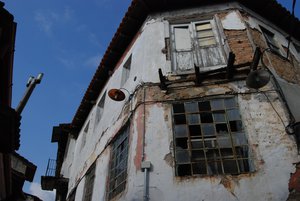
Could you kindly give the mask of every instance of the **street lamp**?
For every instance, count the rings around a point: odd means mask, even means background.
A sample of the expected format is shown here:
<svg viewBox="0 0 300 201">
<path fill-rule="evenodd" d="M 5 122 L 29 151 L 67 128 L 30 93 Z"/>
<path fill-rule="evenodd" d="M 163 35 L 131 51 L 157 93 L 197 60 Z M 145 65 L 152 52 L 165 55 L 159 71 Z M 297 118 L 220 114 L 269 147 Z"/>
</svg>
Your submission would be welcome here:
<svg viewBox="0 0 300 201">
<path fill-rule="evenodd" d="M 19 104 L 16 109 L 16 112 L 19 114 L 21 114 L 26 104 L 32 93 L 34 89 L 37 84 L 41 83 L 41 81 L 43 77 L 43 73 L 40 73 L 36 78 L 32 76 L 30 76 L 29 80 L 28 80 L 26 85 L 27 89 L 25 92 L 25 93 Z"/>
</svg>

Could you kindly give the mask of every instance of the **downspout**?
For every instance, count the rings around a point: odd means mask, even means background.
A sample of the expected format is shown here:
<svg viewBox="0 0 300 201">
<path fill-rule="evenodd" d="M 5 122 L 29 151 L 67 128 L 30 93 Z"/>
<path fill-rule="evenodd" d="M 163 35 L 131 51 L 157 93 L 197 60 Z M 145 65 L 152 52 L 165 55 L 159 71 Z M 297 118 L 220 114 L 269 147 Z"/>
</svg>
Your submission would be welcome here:
<svg viewBox="0 0 300 201">
<path fill-rule="evenodd" d="M 145 137 L 146 127 L 145 129 L 146 124 L 145 119 L 146 121 L 146 116 L 145 118 L 146 114 L 145 115 L 146 111 L 146 104 L 145 106 L 146 92 L 145 87 L 143 87 L 143 140 L 142 144 L 143 142 L 142 147 L 142 163 L 145 159 Z"/>
<path fill-rule="evenodd" d="M 149 161 L 145 161 L 145 143 L 146 121 L 146 104 L 145 106 L 146 93 L 145 86 L 143 89 L 143 126 L 143 133 L 142 156 L 141 167 L 141 171 L 144 172 L 144 178 L 143 195 L 143 201 L 148 201 L 149 199 L 149 172 L 151 168 L 151 162 Z"/>
<path fill-rule="evenodd" d="M 146 167 L 144 170 L 144 186 L 143 195 L 143 199 L 144 201 L 148 201 L 149 196 L 148 191 L 148 170 Z"/>
</svg>

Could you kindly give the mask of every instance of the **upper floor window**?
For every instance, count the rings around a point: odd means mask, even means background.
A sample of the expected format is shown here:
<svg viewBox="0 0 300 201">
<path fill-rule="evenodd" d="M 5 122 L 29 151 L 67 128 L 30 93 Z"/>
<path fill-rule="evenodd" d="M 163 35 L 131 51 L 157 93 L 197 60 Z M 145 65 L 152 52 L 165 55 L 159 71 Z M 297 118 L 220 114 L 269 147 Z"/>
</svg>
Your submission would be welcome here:
<svg viewBox="0 0 300 201">
<path fill-rule="evenodd" d="M 82 150 L 86 143 L 86 139 L 89 129 L 90 120 L 86 125 L 83 131 L 81 141 L 81 145 L 80 150 Z"/>
<path fill-rule="evenodd" d="M 121 83 L 121 87 L 124 86 L 124 85 L 128 79 L 130 74 L 131 64 L 132 56 L 131 54 L 123 66 L 122 73 Z"/>
<path fill-rule="evenodd" d="M 300 53 L 300 45 L 298 45 L 295 43 L 293 43 L 296 50 L 299 55 Z"/>
<path fill-rule="evenodd" d="M 127 177 L 127 169 L 128 151 L 129 125 L 127 125 L 118 135 L 112 144 L 112 150 L 110 164 L 109 172 L 108 195 L 108 199 L 111 199 L 123 191 L 125 188 Z"/>
<path fill-rule="evenodd" d="M 91 201 L 92 199 L 93 190 L 95 174 L 95 165 L 93 165 L 88 171 L 85 176 L 85 183 L 84 188 L 83 201 Z"/>
<path fill-rule="evenodd" d="M 100 100 L 98 104 L 97 105 L 96 111 L 95 124 L 96 125 L 98 124 L 102 117 L 102 116 L 104 109 L 105 99 L 106 95 L 106 91 L 105 91 Z"/>
<path fill-rule="evenodd" d="M 172 59 L 175 71 L 183 71 L 193 69 L 195 65 L 202 67 L 213 67 L 221 65 L 226 64 L 223 51 L 219 40 L 219 36 L 215 20 L 208 20 L 204 21 L 192 22 L 184 24 L 175 24 L 171 26 L 172 50 Z"/>
<path fill-rule="evenodd" d="M 76 188 L 72 190 L 69 195 L 67 199 L 67 201 L 75 201 L 76 191 L 77 187 L 74 187 Z"/>
<path fill-rule="evenodd" d="M 249 172 L 251 168 L 248 150 L 248 143 L 245 134 L 236 99 L 234 96 L 229 98 L 222 98 L 200 101 L 173 103 L 174 140 L 175 152 L 176 176 L 202 175 L 237 174 Z"/>
<path fill-rule="evenodd" d="M 266 29 L 262 27 L 261 28 L 261 29 L 266 40 L 267 44 L 271 51 L 280 55 L 281 55 L 280 49 L 278 44 L 276 40 L 275 41 L 275 37 L 274 33 L 273 33 Z"/>
</svg>

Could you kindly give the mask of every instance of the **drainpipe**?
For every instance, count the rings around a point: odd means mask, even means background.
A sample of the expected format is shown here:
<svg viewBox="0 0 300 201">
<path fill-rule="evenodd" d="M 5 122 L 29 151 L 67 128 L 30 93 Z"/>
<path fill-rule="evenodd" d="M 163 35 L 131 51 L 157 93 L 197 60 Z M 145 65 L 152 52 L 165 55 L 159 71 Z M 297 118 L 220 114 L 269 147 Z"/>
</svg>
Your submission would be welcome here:
<svg viewBox="0 0 300 201">
<path fill-rule="evenodd" d="M 146 123 L 146 107 L 145 103 L 146 95 L 146 91 L 144 87 L 143 89 L 143 99 L 144 104 L 143 111 L 143 135 L 142 156 L 141 167 L 141 171 L 144 172 L 144 182 L 143 197 L 143 201 L 148 201 L 149 199 L 149 172 L 151 168 L 151 162 L 149 161 L 145 161 L 145 143 Z"/>
<path fill-rule="evenodd" d="M 141 168 L 141 169 L 144 173 L 144 184 L 143 197 L 143 201 L 148 201 L 149 199 L 149 172 L 151 168 L 151 162 L 149 161 L 142 161 Z"/>
<path fill-rule="evenodd" d="M 142 144 L 143 142 L 142 147 L 142 163 L 145 159 L 145 138 L 146 126 L 145 128 L 146 124 L 146 115 L 145 117 L 146 113 L 146 107 L 145 103 L 146 93 L 145 86 L 143 89 L 143 140 Z"/>
</svg>

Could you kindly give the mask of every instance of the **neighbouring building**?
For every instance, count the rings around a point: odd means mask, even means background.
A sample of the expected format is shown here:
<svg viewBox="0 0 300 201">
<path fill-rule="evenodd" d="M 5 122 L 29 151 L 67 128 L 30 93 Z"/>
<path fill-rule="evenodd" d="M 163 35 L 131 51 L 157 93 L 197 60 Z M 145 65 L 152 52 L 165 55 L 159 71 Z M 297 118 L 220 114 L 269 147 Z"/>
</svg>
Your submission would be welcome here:
<svg viewBox="0 0 300 201">
<path fill-rule="evenodd" d="M 300 113 L 299 109 L 300 91 L 300 21 L 274 0 L 184 0 L 133 0 L 105 53 L 71 123 L 59 125 L 53 128 L 52 141 L 59 143 L 56 161 L 50 160 L 46 175 L 41 178 L 43 190 L 56 190 L 56 200 L 82 201 L 111 200 L 126 200 L 130 201 L 147 200 L 159 201 L 212 200 L 296 200 L 300 185 L 299 149 L 300 143 Z"/>
<path fill-rule="evenodd" d="M 12 94 L 13 65 L 16 29 L 16 23 L 14 22 L 14 18 L 4 7 L 4 3 L 0 1 L 0 200 L 3 201 L 41 200 L 35 196 L 24 193 L 22 189 L 25 181 L 32 181 L 36 170 L 36 166 L 23 157 L 16 153 L 20 146 L 20 124 L 21 116 L 15 109 L 11 108 Z"/>
</svg>

